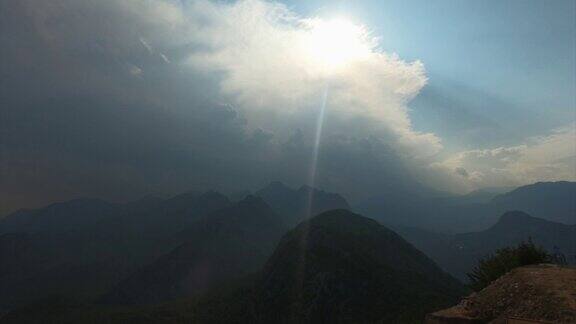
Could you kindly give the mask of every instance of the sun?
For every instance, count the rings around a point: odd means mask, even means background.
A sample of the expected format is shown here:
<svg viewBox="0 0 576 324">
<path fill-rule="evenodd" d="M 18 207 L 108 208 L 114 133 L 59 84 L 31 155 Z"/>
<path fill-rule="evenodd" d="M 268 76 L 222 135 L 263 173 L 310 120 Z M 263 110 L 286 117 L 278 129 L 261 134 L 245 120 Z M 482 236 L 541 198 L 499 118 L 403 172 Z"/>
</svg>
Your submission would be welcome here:
<svg viewBox="0 0 576 324">
<path fill-rule="evenodd" d="M 307 48 L 312 59 L 325 68 L 330 69 L 338 68 L 346 65 L 349 63 L 366 58 L 371 53 L 371 45 L 366 31 L 364 27 L 356 25 L 348 20 L 341 18 L 329 20 L 315 19 L 310 22 L 310 27 Z"/>
</svg>

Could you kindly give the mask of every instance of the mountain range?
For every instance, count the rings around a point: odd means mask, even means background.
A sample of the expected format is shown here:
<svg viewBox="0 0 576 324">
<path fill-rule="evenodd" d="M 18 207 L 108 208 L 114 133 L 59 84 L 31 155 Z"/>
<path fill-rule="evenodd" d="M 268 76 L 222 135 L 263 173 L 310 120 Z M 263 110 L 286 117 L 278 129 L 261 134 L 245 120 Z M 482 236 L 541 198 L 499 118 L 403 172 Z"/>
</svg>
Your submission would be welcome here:
<svg viewBox="0 0 576 324">
<path fill-rule="evenodd" d="M 427 257 L 394 232 L 372 220 L 345 210 L 331 210 L 303 222 L 285 234 L 259 271 L 200 296 L 136 307 L 122 308 L 107 306 L 64 304 L 54 301 L 29 305 L 10 313 L 4 317 L 4 323 L 43 323 L 47 322 L 68 323 L 127 323 L 320 323 L 376 323 L 385 322 L 418 323 L 426 313 L 453 304 L 467 291 L 460 283 L 441 270 Z M 240 208 L 257 205 L 263 208 L 262 203 L 250 198 Z M 164 273 L 159 278 L 171 281 L 167 276 L 177 273 Z M 182 253 L 192 258 L 195 253 Z"/>
<path fill-rule="evenodd" d="M 479 259 L 487 256 L 500 248 L 515 246 L 522 242 L 532 241 L 537 245 L 542 247 L 550 253 L 562 253 L 569 263 L 576 264 L 576 225 L 568 225 L 533 217 L 521 211 L 511 211 L 503 214 L 496 224 L 483 231 L 455 234 L 439 234 L 415 228 L 402 228 L 398 230 L 401 235 L 433 259 L 444 269 L 456 277 L 464 281 L 466 280 L 466 273 L 470 272 L 477 263 Z"/>
<path fill-rule="evenodd" d="M 445 233 L 459 233 L 484 230 L 495 224 L 499 216 L 508 211 L 519 210 L 526 212 L 535 217 L 571 225 L 576 224 L 576 182 L 558 181 L 560 182 L 542 182 L 520 187 L 504 193 L 481 191 L 461 196 L 443 196 L 420 194 L 392 193 L 382 196 L 376 196 L 353 205 L 354 210 L 394 228 L 399 227 L 416 227 L 434 232 Z"/>
<path fill-rule="evenodd" d="M 181 297 L 198 295 L 216 285 L 222 284 L 259 270 L 269 256 L 286 229 L 275 213 L 261 198 L 250 196 L 238 203 L 210 214 L 178 234 L 184 242 L 168 253 L 140 269 L 117 285 L 112 291 L 102 298 L 102 302 L 113 304 L 137 304 L 156 303 Z"/>
<path fill-rule="evenodd" d="M 165 200 L 146 199 L 124 205 L 114 205 L 115 210 L 111 211 L 107 209 L 105 214 L 98 217 L 98 221 L 68 230 L 54 228 L 55 221 L 49 219 L 33 222 L 34 226 L 26 226 L 24 232 L 13 232 L 14 228 L 5 224 L 11 225 L 15 223 L 11 215 L 0 223 L 0 227 L 5 233 L 0 235 L 0 260 L 10 260 L 0 264 L 0 308 L 11 308 L 31 301 L 56 295 L 75 300 L 90 301 L 109 290 L 115 284 L 139 268 L 171 250 L 182 241 L 176 234 L 195 220 L 213 211 L 229 206 L 231 202 L 225 197 L 212 191 L 204 194 L 196 194 L 188 193 Z M 92 200 L 83 200 L 84 204 L 80 209 L 78 200 L 69 202 L 74 208 L 67 207 L 67 203 L 60 203 L 59 209 L 64 212 L 55 218 L 59 221 L 64 219 L 83 218 L 83 210 L 89 210 L 94 203 Z M 41 209 L 30 213 L 52 219 L 54 214 Z M 51 225 L 44 229 L 35 225 L 43 222 Z M 91 219 L 97 218 L 90 214 Z M 46 208 L 51 211 L 52 206 Z"/>
<path fill-rule="evenodd" d="M 109 322 L 197 322 L 296 323 L 319 322 L 325 318 L 330 322 L 417 322 L 427 313 L 451 304 L 467 291 L 454 277 L 463 280 L 478 260 L 498 248 L 513 245 L 529 239 L 548 250 L 563 252 L 571 261 L 576 254 L 576 226 L 572 220 L 576 212 L 576 186 L 569 182 L 539 183 L 504 192 L 481 191 L 458 197 L 453 196 L 400 193 L 374 199 L 354 207 L 365 212 L 354 213 L 346 200 L 340 195 L 305 186 L 295 189 L 275 182 L 237 201 L 216 192 L 189 192 L 166 199 L 150 197 L 124 204 L 112 203 L 94 199 L 79 199 L 55 204 L 36 210 L 22 210 L 0 220 L 0 315 L 7 310 L 14 323 L 29 322 L 33 313 L 41 324 L 52 315 L 58 323 L 67 315 L 75 322 L 90 323 L 91 319 L 106 317 Z"/>
<path fill-rule="evenodd" d="M 271 183 L 264 188 L 256 192 L 255 195 L 260 197 L 268 204 L 277 211 L 286 225 L 293 226 L 307 218 L 325 211 L 333 209 L 350 209 L 348 202 L 339 194 L 327 192 L 307 186 L 303 186 L 296 190 L 276 181 Z"/>
<path fill-rule="evenodd" d="M 0 308 L 10 308 L 55 295 L 64 296 L 68 299 L 92 302 L 97 300 L 122 303 L 147 303 L 162 298 L 170 298 L 201 289 L 190 284 L 186 271 L 199 272 L 212 255 L 223 258 L 211 260 L 215 264 L 208 273 L 224 281 L 256 269 L 268 256 L 278 238 L 288 229 L 288 225 L 306 217 L 305 210 L 311 205 L 316 212 L 348 206 L 347 202 L 338 195 L 306 187 L 296 190 L 280 184 L 273 184 L 259 192 L 273 202 L 273 209 L 262 198 L 250 197 L 236 203 L 219 193 L 211 191 L 205 193 L 189 192 L 166 199 L 149 197 L 125 204 L 114 204 L 92 199 L 75 200 L 55 204 L 36 210 L 19 211 L 0 220 L 0 260 L 9 260 L 0 264 Z M 181 277 L 174 276 L 161 284 L 170 285 L 180 281 L 179 287 L 140 287 L 141 291 L 130 288 L 133 282 L 145 281 L 153 285 L 156 272 L 174 274 L 182 272 Z M 203 257 L 188 264 L 181 261 L 187 253 L 195 253 Z M 275 191 L 271 189 L 282 187 L 284 195 L 274 195 Z M 216 269 L 226 273 L 216 276 Z"/>
</svg>

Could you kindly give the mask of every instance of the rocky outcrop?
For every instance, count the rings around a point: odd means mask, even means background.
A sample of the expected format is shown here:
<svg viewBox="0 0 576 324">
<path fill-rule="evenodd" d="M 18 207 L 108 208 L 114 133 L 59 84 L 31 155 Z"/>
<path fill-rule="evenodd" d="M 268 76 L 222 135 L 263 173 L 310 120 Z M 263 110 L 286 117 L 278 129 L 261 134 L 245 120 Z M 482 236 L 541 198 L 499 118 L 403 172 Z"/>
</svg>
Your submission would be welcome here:
<svg viewBox="0 0 576 324">
<path fill-rule="evenodd" d="M 430 314 L 426 318 L 425 324 L 493 323 L 576 323 L 576 268 L 551 265 L 538 265 L 518 268 L 503 276 L 481 291 L 467 297 L 456 306 Z"/>
</svg>

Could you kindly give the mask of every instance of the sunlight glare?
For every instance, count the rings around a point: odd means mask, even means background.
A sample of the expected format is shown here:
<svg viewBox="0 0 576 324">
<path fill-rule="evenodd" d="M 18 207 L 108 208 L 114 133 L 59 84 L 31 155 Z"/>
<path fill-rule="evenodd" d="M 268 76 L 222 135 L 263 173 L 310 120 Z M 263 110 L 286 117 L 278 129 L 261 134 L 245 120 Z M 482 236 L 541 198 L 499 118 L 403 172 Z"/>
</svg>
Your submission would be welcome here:
<svg viewBox="0 0 576 324">
<path fill-rule="evenodd" d="M 308 49 L 312 58 L 319 64 L 329 69 L 334 69 L 342 66 L 354 61 L 360 60 L 366 57 L 370 54 L 372 47 L 364 27 L 354 24 L 348 20 L 339 18 L 330 20 L 315 19 L 311 22 L 311 26 L 308 43 Z"/>
</svg>

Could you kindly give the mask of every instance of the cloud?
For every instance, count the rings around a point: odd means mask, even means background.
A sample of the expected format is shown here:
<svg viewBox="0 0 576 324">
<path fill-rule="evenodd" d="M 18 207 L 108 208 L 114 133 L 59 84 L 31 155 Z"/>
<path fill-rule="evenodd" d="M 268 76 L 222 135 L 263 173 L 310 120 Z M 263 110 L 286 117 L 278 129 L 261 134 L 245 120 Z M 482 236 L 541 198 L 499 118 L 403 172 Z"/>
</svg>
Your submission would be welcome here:
<svg viewBox="0 0 576 324">
<path fill-rule="evenodd" d="M 455 179 L 459 184 L 469 188 L 474 188 L 492 186 L 513 186 L 542 181 L 576 180 L 576 133 L 575 124 L 558 129 L 549 135 L 529 138 L 524 144 L 510 147 L 500 147 L 492 149 L 472 150 L 460 152 L 440 163 L 436 163 L 433 167 L 448 173 L 453 172 L 461 177 Z"/>
<path fill-rule="evenodd" d="M 295 126 L 302 127 L 302 118 L 313 119 L 309 110 L 319 110 L 324 91 L 328 91 L 328 109 L 330 118 L 327 122 L 327 135 L 346 133 L 357 136 L 381 136 L 392 142 L 408 156 L 431 156 L 441 149 L 440 140 L 432 134 L 422 134 L 413 130 L 406 105 L 427 82 L 422 62 L 405 62 L 396 55 L 383 52 L 377 49 L 377 40 L 360 26 L 358 34 L 350 39 L 351 45 L 360 48 L 362 54 L 339 67 L 326 68 L 310 47 L 310 38 L 316 40 L 316 25 L 323 21 L 319 18 L 304 18 L 296 15 L 281 4 L 254 0 L 226 4 L 203 1 L 195 2 L 190 10 L 201 16 L 202 25 L 193 29 L 201 31 L 202 38 L 195 41 L 208 50 L 190 55 L 190 64 L 196 68 L 223 73 L 220 85 L 221 93 L 236 104 L 247 116 L 249 126 L 270 128 L 287 135 Z M 309 135 L 314 130 L 305 130 Z"/>
<path fill-rule="evenodd" d="M 445 189 L 465 189 L 486 184 L 572 176 L 567 168 L 574 158 L 560 151 L 571 151 L 567 141 L 572 136 L 563 131 L 513 147 L 462 152 L 439 163 L 443 148 L 441 139 L 433 133 L 421 133 L 412 126 L 408 105 L 428 82 L 423 62 L 410 62 L 378 48 L 381 41 L 360 25 L 346 36 L 355 49 L 335 57 L 315 45 L 324 25 L 333 23 L 327 19 L 299 16 L 280 3 L 257 0 L 223 1 L 121 0 L 23 0 L 0 2 L 0 56 L 2 81 L 9 80 L 10 91 L 0 92 L 2 105 L 0 156 L 0 211 L 25 206 L 35 206 L 76 196 L 95 196 L 116 200 L 132 199 L 151 192 L 178 192 L 191 189 L 255 189 L 271 180 L 280 180 L 296 186 L 309 181 L 318 117 L 325 97 L 327 106 L 318 161 L 317 185 L 357 199 L 402 187 L 417 187 L 422 182 Z M 321 46 L 334 49 L 342 45 L 330 41 Z"/>
</svg>

